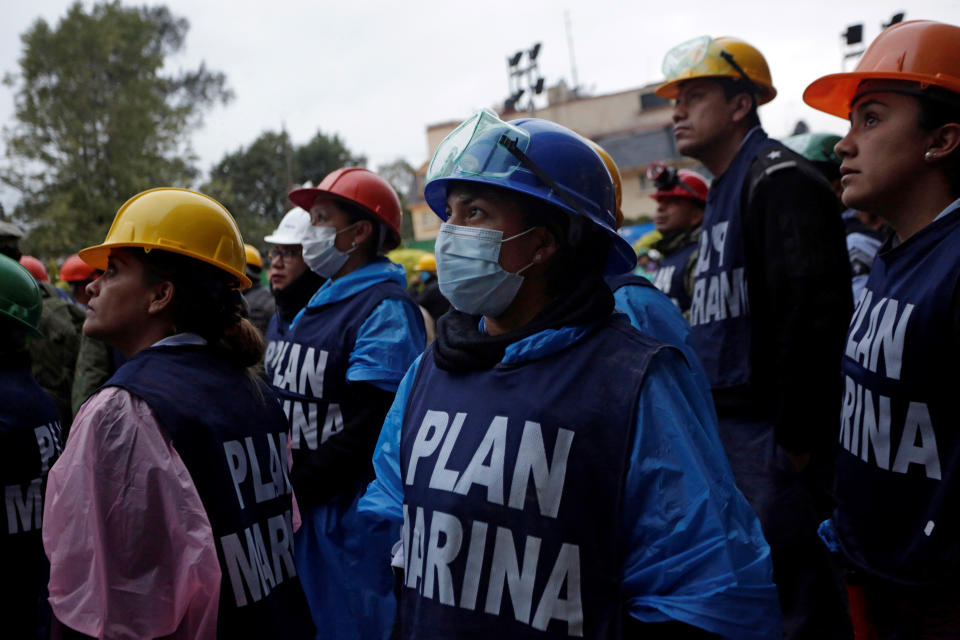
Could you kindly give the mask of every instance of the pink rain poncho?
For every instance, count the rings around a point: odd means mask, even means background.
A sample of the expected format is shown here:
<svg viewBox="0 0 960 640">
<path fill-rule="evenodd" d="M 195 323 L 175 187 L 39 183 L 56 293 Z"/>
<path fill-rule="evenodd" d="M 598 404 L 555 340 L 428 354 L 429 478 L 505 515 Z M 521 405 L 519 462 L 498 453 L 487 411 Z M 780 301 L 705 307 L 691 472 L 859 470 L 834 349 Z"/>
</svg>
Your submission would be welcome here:
<svg viewBox="0 0 960 640">
<path fill-rule="evenodd" d="M 105 388 L 85 403 L 77 415 L 64 453 L 49 473 L 43 528 L 44 547 L 51 564 L 49 588 L 51 606 L 57 619 L 76 631 L 99 638 L 133 638 L 164 637 L 202 640 L 216 637 L 221 576 L 211 525 L 188 471 L 146 403 L 119 388 Z"/>
</svg>

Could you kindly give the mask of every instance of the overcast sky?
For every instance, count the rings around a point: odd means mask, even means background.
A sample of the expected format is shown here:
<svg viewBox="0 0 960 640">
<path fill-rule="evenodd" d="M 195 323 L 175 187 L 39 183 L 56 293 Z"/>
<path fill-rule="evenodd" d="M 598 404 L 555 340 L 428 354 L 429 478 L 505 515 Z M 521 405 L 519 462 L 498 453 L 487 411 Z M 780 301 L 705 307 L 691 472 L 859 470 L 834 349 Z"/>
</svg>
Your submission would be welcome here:
<svg viewBox="0 0 960 640">
<path fill-rule="evenodd" d="M 203 60 L 209 68 L 225 72 L 236 100 L 209 113 L 204 127 L 192 136 L 204 172 L 227 152 L 250 143 L 263 131 L 286 127 L 296 144 L 307 141 L 317 129 L 340 134 L 352 151 L 367 155 L 371 167 L 402 157 L 416 165 L 427 159 L 425 128 L 430 123 L 462 119 L 478 108 L 501 103 L 508 91 L 506 56 L 541 41 L 540 68 L 548 86 L 573 75 L 564 13 L 568 13 L 579 84 L 598 95 L 630 88 L 661 79 L 660 65 L 665 52 L 674 45 L 698 35 L 732 35 L 752 43 L 767 57 L 779 96 L 759 112 L 767 130 L 773 137 L 788 135 L 799 118 L 807 121 L 813 129 L 843 133 L 844 122 L 806 108 L 800 97 L 805 86 L 821 75 L 841 70 L 841 34 L 850 23 L 865 22 L 865 39 L 872 40 L 893 13 L 906 10 L 907 19 L 930 18 L 960 25 L 960 0 L 807 0 L 803 2 L 602 0 L 457 2 L 433 0 L 401 2 L 306 0 L 171 0 L 165 4 L 191 22 L 184 52 L 169 62 L 173 67 L 194 68 Z M 0 73 L 17 72 L 21 48 L 19 36 L 40 16 L 55 25 L 70 3 L 64 0 L 6 1 L 0 23 Z M 8 125 L 12 116 L 12 93 L 0 86 L 0 123 Z"/>
</svg>

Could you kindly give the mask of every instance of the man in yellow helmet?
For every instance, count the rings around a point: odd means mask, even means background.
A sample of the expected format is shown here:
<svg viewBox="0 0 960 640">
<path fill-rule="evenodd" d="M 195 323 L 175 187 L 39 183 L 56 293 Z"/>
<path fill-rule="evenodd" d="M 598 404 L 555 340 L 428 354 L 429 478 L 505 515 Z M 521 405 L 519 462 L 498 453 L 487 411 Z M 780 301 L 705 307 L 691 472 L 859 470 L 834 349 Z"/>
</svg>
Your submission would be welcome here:
<svg viewBox="0 0 960 640">
<path fill-rule="evenodd" d="M 852 312 L 849 267 L 836 197 L 822 175 L 803 158 L 767 136 L 760 125 L 757 108 L 777 96 L 765 58 L 753 46 L 736 38 L 703 36 L 674 47 L 664 58 L 665 81 L 656 91 L 658 96 L 674 99 L 674 134 L 679 152 L 700 161 L 714 176 L 706 204 L 689 314 L 694 344 L 710 380 L 718 415 L 720 435 L 739 486 L 759 516 L 771 548 L 787 638 L 850 638 L 852 633 L 837 573 L 816 536 L 818 516 L 829 510 L 828 490 L 836 420 L 839 410 L 837 364 L 842 354 L 845 329 Z"/>
</svg>

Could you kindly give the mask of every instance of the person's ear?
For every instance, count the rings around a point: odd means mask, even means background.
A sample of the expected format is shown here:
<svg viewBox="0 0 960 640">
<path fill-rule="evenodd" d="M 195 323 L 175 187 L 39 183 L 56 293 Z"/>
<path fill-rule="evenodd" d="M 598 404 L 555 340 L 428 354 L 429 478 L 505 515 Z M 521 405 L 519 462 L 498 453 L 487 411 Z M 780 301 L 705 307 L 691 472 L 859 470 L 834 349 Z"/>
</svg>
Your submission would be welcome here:
<svg viewBox="0 0 960 640">
<path fill-rule="evenodd" d="M 353 237 L 351 242 L 351 246 L 360 245 L 367 241 L 372 235 L 374 226 L 369 220 L 360 220 L 354 223 L 353 232 Z"/>
<path fill-rule="evenodd" d="M 738 123 L 747 118 L 753 109 L 754 105 L 754 98 L 749 94 L 744 92 L 738 94 L 731 98 L 729 102 L 732 109 L 731 114 L 731 118 L 734 122 Z"/>
<path fill-rule="evenodd" d="M 944 158 L 952 153 L 956 153 L 959 145 L 960 147 L 960 124 L 956 123 L 948 123 L 939 127 L 933 134 L 932 141 L 925 154 L 925 158 L 929 160 L 938 160 Z"/>
<path fill-rule="evenodd" d="M 158 315 L 171 308 L 175 291 L 174 283 L 168 280 L 163 280 L 152 287 L 152 296 L 149 301 L 148 306 L 148 312 L 152 315 Z"/>
<path fill-rule="evenodd" d="M 559 244 L 553 234 L 545 227 L 536 227 L 531 233 L 534 248 L 534 252 L 531 261 L 536 265 L 547 264 L 559 249 Z"/>
</svg>

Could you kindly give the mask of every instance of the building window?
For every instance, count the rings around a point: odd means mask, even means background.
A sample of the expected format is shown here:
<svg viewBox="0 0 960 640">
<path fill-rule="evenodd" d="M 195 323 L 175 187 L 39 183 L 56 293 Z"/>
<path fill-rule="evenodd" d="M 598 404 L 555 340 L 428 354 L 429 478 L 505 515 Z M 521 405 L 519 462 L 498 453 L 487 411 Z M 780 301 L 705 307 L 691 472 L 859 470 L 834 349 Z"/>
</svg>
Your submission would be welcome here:
<svg viewBox="0 0 960 640">
<path fill-rule="evenodd" d="M 640 103 L 641 111 L 645 111 L 662 107 L 669 106 L 671 100 L 657 96 L 653 91 L 648 93 L 644 93 L 640 95 Z"/>
</svg>

